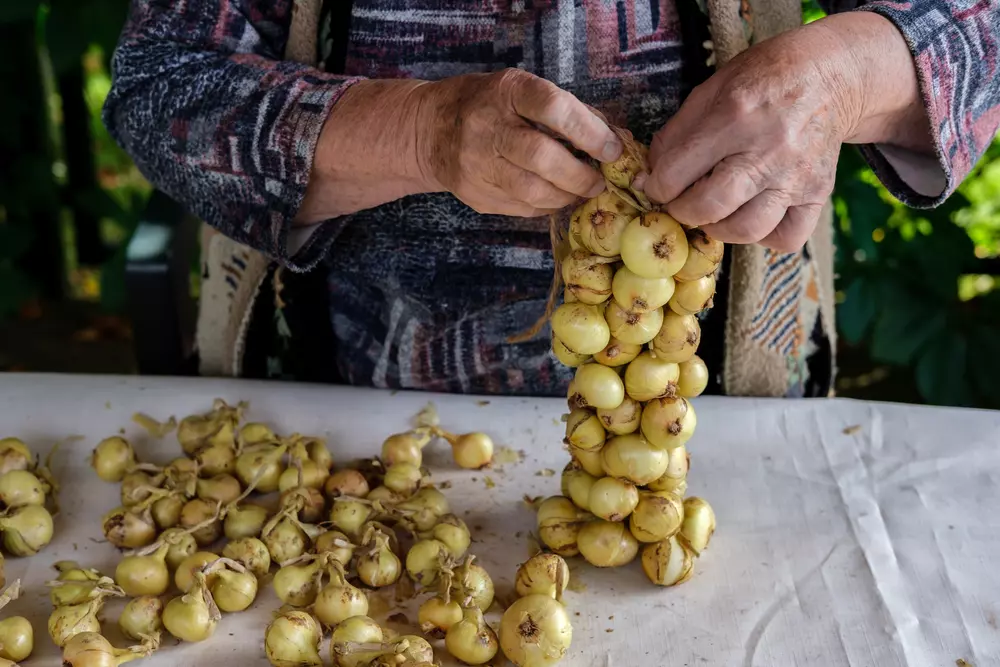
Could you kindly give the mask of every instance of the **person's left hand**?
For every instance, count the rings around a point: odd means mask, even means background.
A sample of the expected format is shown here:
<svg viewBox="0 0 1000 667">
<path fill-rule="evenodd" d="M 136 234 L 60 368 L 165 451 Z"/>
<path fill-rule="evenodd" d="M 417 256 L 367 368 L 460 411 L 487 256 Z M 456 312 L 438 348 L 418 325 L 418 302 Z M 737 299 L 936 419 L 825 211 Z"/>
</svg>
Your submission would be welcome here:
<svg viewBox="0 0 1000 667">
<path fill-rule="evenodd" d="M 884 54 L 900 46 L 884 42 L 894 38 L 901 43 L 903 63 L 887 58 L 882 66 L 905 68 L 895 76 L 913 78 L 908 99 L 893 102 L 901 108 L 910 109 L 919 98 L 908 50 L 894 27 L 881 17 L 873 14 L 849 19 L 857 25 L 876 31 L 854 44 L 862 53 L 852 53 L 844 34 L 835 30 L 846 23 L 808 26 L 760 43 L 732 60 L 691 94 L 679 111 L 653 139 L 649 158 L 651 173 L 639 185 L 653 201 L 664 203 L 666 211 L 685 225 L 702 226 L 713 237 L 728 243 L 758 243 L 782 252 L 801 249 L 814 230 L 821 211 L 832 190 L 841 143 L 873 131 L 862 125 L 880 126 L 871 114 L 893 114 L 873 105 L 865 88 L 873 82 L 864 48 Z M 890 95 L 899 91 L 885 90 L 879 94 Z"/>
</svg>

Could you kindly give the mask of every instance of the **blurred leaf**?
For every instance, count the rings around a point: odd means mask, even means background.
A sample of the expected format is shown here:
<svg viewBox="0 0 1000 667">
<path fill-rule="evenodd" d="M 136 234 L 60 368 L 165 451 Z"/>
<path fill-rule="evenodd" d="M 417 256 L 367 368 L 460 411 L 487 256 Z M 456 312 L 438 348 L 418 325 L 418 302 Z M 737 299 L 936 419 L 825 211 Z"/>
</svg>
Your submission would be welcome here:
<svg viewBox="0 0 1000 667">
<path fill-rule="evenodd" d="M 889 281 L 880 286 L 882 290 L 881 307 L 878 313 L 872 337 L 871 355 L 877 360 L 900 365 L 908 365 L 922 346 L 942 330 L 947 320 L 945 312 L 926 299 L 919 299 L 910 294 L 905 287 L 893 281 Z"/>
<path fill-rule="evenodd" d="M 854 181 L 847 184 L 842 190 L 842 194 L 848 202 L 848 213 L 850 224 L 850 234 L 857 248 L 863 251 L 868 262 L 877 258 L 880 253 L 872 235 L 876 229 L 885 227 L 892 212 L 892 207 L 883 201 L 878 192 L 874 187 L 860 181 Z"/>
<path fill-rule="evenodd" d="M 3 0 L 0 4 L 0 24 L 18 22 L 33 22 L 36 20 L 39 4 L 39 0 Z"/>
<path fill-rule="evenodd" d="M 966 406 L 973 403 L 971 390 L 967 381 L 966 367 L 968 347 L 966 338 L 956 331 L 945 330 L 925 347 L 917 363 L 916 372 L 917 386 L 922 396 L 932 403 L 939 405 Z"/>
<path fill-rule="evenodd" d="M 0 263 L 0 318 L 6 318 L 16 313 L 24 302 L 34 297 L 36 290 L 30 277 L 9 263 Z"/>
<path fill-rule="evenodd" d="M 20 256 L 27 250 L 35 236 L 33 228 L 26 224 L 0 224 L 0 260 L 13 260 Z"/>
<path fill-rule="evenodd" d="M 846 292 L 844 302 L 837 307 L 837 315 L 840 331 L 847 342 L 854 345 L 858 344 L 867 332 L 876 313 L 878 289 L 863 277 L 854 280 Z"/>
<path fill-rule="evenodd" d="M 124 312 L 126 305 L 125 274 L 127 243 L 123 243 L 116 251 L 114 255 L 102 266 L 100 280 L 100 295 L 102 308 L 108 312 L 113 313 Z"/>
<path fill-rule="evenodd" d="M 980 324 L 971 332 L 969 346 L 967 370 L 973 384 L 982 395 L 988 398 L 992 407 L 1000 407 L 1000 337 L 996 328 Z"/>
</svg>

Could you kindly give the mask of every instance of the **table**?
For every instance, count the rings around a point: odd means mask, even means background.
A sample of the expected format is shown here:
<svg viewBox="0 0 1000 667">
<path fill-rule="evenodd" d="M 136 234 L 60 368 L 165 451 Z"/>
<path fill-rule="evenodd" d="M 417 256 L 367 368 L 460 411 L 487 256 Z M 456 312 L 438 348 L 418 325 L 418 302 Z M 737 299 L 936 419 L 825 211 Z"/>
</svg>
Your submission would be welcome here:
<svg viewBox="0 0 1000 667">
<path fill-rule="evenodd" d="M 689 446 L 692 457 L 689 493 L 708 498 L 717 512 L 719 529 L 690 582 L 672 589 L 651 587 L 637 564 L 605 572 L 574 562 L 567 603 L 574 616 L 574 643 L 565 664 L 573 667 L 735 665 L 950 666 L 960 659 L 978 667 L 1000 664 L 1000 413 L 832 400 L 760 400 L 703 397 L 695 401 L 700 425 Z M 451 481 L 448 498 L 473 531 L 473 551 L 492 574 L 499 592 L 509 591 L 517 565 L 529 555 L 533 515 L 523 497 L 559 494 L 559 473 L 568 459 L 561 447 L 563 401 L 445 396 L 320 386 L 205 379 L 164 379 L 6 374 L 0 378 L 0 436 L 18 435 L 39 451 L 74 434 L 83 438 L 64 442 L 54 470 L 64 484 L 54 543 L 34 558 L 6 560 L 8 582 L 20 576 L 27 593 L 2 613 L 27 615 L 35 625 L 36 651 L 26 666 L 58 664 L 44 625 L 50 610 L 43 582 L 52 577 L 51 562 L 68 558 L 113 574 L 115 550 L 98 541 L 100 516 L 117 505 L 117 486 L 100 482 L 86 464 L 94 443 L 124 427 L 143 459 L 163 462 L 181 453 L 173 435 L 157 442 L 129 420 L 136 410 L 163 419 L 207 410 L 215 397 L 249 401 L 251 419 L 271 422 L 280 431 L 324 435 L 338 460 L 375 454 L 384 436 L 407 428 L 414 414 L 432 399 L 446 428 L 456 431 L 486 430 L 500 446 L 525 451 L 524 460 L 481 472 L 457 471 L 445 446 L 432 446 L 425 459 L 436 482 Z M 278 601 L 267 588 L 249 612 L 225 617 L 210 642 L 178 646 L 168 637 L 161 652 L 144 663 L 150 666 L 267 665 L 262 650 L 263 630 Z M 119 607 L 109 604 L 105 625 L 108 636 L 125 645 L 114 627 Z"/>
</svg>

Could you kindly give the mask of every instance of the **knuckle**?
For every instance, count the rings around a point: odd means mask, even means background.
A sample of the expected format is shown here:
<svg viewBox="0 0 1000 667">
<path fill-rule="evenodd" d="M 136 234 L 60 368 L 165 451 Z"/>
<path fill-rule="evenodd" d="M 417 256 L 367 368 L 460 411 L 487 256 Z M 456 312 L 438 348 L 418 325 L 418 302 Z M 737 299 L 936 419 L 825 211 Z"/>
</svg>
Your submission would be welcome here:
<svg viewBox="0 0 1000 667">
<path fill-rule="evenodd" d="M 719 105 L 723 113 L 730 117 L 737 118 L 742 118 L 751 115 L 759 106 L 760 100 L 756 92 L 746 86 L 735 85 L 726 89 L 719 99 Z"/>
</svg>

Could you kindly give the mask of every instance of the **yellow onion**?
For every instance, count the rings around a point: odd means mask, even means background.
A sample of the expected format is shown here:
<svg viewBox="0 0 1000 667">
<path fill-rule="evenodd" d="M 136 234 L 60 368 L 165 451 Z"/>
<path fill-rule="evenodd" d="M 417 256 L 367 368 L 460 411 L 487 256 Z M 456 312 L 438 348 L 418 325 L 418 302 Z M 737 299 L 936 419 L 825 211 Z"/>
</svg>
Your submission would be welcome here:
<svg viewBox="0 0 1000 667">
<path fill-rule="evenodd" d="M 348 582 L 342 565 L 338 562 L 334 561 L 328 571 L 330 582 L 320 590 L 313 605 L 313 611 L 320 622 L 326 626 L 333 627 L 351 617 L 367 615 L 369 608 L 368 599 L 364 592 Z"/>
<path fill-rule="evenodd" d="M 180 523 L 180 519 L 183 508 L 187 501 L 183 493 L 178 491 L 164 491 L 165 494 L 154 502 L 151 507 L 151 514 L 157 526 L 164 530 L 176 527 Z"/>
<path fill-rule="evenodd" d="M 587 506 L 588 510 L 596 516 L 607 521 L 622 521 L 629 516 L 639 501 L 638 489 L 630 482 L 611 477 L 604 477 L 595 481 L 591 488 Z"/>
<path fill-rule="evenodd" d="M 689 467 L 689 457 L 685 447 L 681 446 L 668 450 L 668 462 L 667 469 L 661 477 L 646 486 L 653 492 L 670 491 L 682 497 L 686 486 L 686 478 Z"/>
<path fill-rule="evenodd" d="M 566 422 L 566 443 L 578 449 L 589 451 L 599 450 L 605 441 L 606 433 L 601 421 L 597 415 L 585 409 L 581 409 L 572 411 L 568 416 Z"/>
<path fill-rule="evenodd" d="M 633 273 L 646 278 L 672 277 L 685 265 L 689 254 L 689 247 L 684 230 L 679 223 L 666 213 L 660 212 L 649 212 L 641 215 L 627 225 L 622 235 L 621 259 Z"/>
<path fill-rule="evenodd" d="M 707 547 L 716 527 L 716 518 L 713 510 L 708 502 L 698 497 L 691 497 L 684 500 L 684 520 L 681 527 L 679 536 L 682 542 L 696 555 L 700 555 Z"/>
<path fill-rule="evenodd" d="M 597 520 L 588 523 L 581 527 L 578 538 L 578 542 L 580 553 L 587 562 L 596 567 L 619 567 L 630 563 L 636 556 L 638 552 L 638 542 L 623 523 Z"/>
<path fill-rule="evenodd" d="M 610 300 L 603 312 L 609 328 L 610 335 L 624 343 L 636 345 L 644 345 L 654 339 L 662 325 L 664 314 L 663 309 L 659 308 L 641 313 L 630 311 L 621 306 L 616 300 Z"/>
<path fill-rule="evenodd" d="M 540 553 L 533 556 L 518 568 L 515 581 L 515 591 L 519 597 L 537 594 L 549 596 L 557 601 L 561 601 L 563 593 L 568 585 L 570 574 L 566 561 L 560 555 L 547 553 Z"/>
<path fill-rule="evenodd" d="M 264 423 L 248 422 L 241 427 L 237 438 L 243 447 L 256 444 L 271 443 L 277 442 L 278 438 L 271 428 Z"/>
<path fill-rule="evenodd" d="M 491 438 L 485 433 L 477 432 L 457 435 L 446 432 L 438 428 L 434 428 L 435 433 L 449 442 L 452 447 L 454 460 L 461 468 L 476 470 L 486 467 L 491 464 L 494 451 L 494 444 Z"/>
<path fill-rule="evenodd" d="M 385 466 L 390 466 L 396 463 L 408 463 L 418 466 L 422 465 L 422 449 L 430 441 L 430 434 L 424 430 L 417 430 L 408 432 L 391 435 L 383 442 L 381 450 L 381 460 Z M 345 493 L 349 495 L 364 496 L 364 494 L 352 493 Z"/>
<path fill-rule="evenodd" d="M 518 667 L 548 667 L 555 664 L 563 658 L 571 645 L 572 631 L 569 615 L 563 605 L 547 595 L 528 595 L 517 600 L 504 612 L 500 626 L 500 645 L 505 656 Z"/>
<path fill-rule="evenodd" d="M 20 616 L 11 616 L 0 620 L 0 659 L 11 662 L 23 660 L 30 656 L 34 647 L 34 637 L 32 624 L 25 618 Z M 20 580 L 16 580 L 0 596 L 0 610 L 20 596 L 21 590 Z"/>
<path fill-rule="evenodd" d="M 14 470 L 0 475 L 0 501 L 6 508 L 11 509 L 28 505 L 44 505 L 49 485 L 43 483 L 35 474 L 27 470 Z"/>
<path fill-rule="evenodd" d="M 434 639 L 443 639 L 448 629 L 463 619 L 463 611 L 458 602 L 450 599 L 446 600 L 439 595 L 435 595 L 420 605 L 418 612 L 418 622 L 423 633 Z"/>
<path fill-rule="evenodd" d="M 605 348 L 593 356 L 593 360 L 602 365 L 615 368 L 627 365 L 642 351 L 642 346 L 638 344 L 626 343 L 612 337 Z"/>
<path fill-rule="evenodd" d="M 163 629 L 161 617 L 164 605 L 161 599 L 157 596 L 139 596 L 129 601 L 119 617 L 118 624 L 123 634 L 130 639 L 140 641 L 146 636 L 152 636 Z"/>
<path fill-rule="evenodd" d="M 687 581 L 693 573 L 693 560 L 691 550 L 674 536 L 660 542 L 649 544 L 644 547 L 641 560 L 643 570 L 652 583 L 662 586 L 673 586 Z"/>
<path fill-rule="evenodd" d="M 91 465 L 102 480 L 115 483 L 121 482 L 130 468 L 136 464 L 136 456 L 134 450 L 128 441 L 121 437 L 115 436 L 104 439 L 98 444 L 91 455 Z"/>
<path fill-rule="evenodd" d="M 0 474 L 8 472 L 12 470 L 28 470 L 34 459 L 33 455 L 27 445 L 21 440 L 17 438 L 9 437 L 0 439 Z"/>
<path fill-rule="evenodd" d="M 454 596 L 466 602 L 470 600 L 484 612 L 491 608 L 495 595 L 495 589 L 491 578 L 486 570 L 474 562 L 475 556 L 469 555 L 455 573 L 455 577 L 452 584 Z"/>
<path fill-rule="evenodd" d="M 637 485 L 644 486 L 658 479 L 666 470 L 669 463 L 669 456 L 667 452 L 655 447 L 638 434 L 630 434 L 610 439 L 601 451 L 603 469 L 608 476 L 629 481 Z"/>
<path fill-rule="evenodd" d="M 700 228 L 686 229 L 686 234 L 689 247 L 688 257 L 684 265 L 676 275 L 676 279 L 682 281 L 692 281 L 714 273 L 722 261 L 724 253 L 724 244 L 720 241 L 713 239 Z"/>
<path fill-rule="evenodd" d="M 601 461 L 600 448 L 589 451 L 570 446 L 569 451 L 573 461 L 580 465 L 582 469 L 592 476 L 599 477 L 604 475 L 603 465 Z"/>
<path fill-rule="evenodd" d="M 226 514 L 224 524 L 224 533 L 227 539 L 234 540 L 246 537 L 256 537 L 260 534 L 269 517 L 269 513 L 267 509 L 261 506 L 244 502 L 226 507 Z"/>
<path fill-rule="evenodd" d="M 138 470 L 127 473 L 122 479 L 120 490 L 121 503 L 123 507 L 132 507 L 144 501 L 150 497 L 154 489 L 158 488 L 165 478 L 162 474 L 150 474 L 143 471 Z"/>
<path fill-rule="evenodd" d="M 595 305 L 602 303 L 610 297 L 613 276 L 614 272 L 609 259 L 593 255 L 584 250 L 575 250 L 561 262 L 562 277 L 568 291 L 581 303 Z"/>
<path fill-rule="evenodd" d="M 368 586 L 375 588 L 388 586 L 397 582 L 403 570 L 399 559 L 389 546 L 389 539 L 387 535 L 379 530 L 375 530 L 363 546 L 368 548 L 358 555 L 356 561 L 356 569 L 360 580 Z"/>
<path fill-rule="evenodd" d="M 221 615 L 206 581 L 206 575 L 201 572 L 196 572 L 194 585 L 189 592 L 169 601 L 163 611 L 162 620 L 165 629 L 177 639 L 187 642 L 199 642 L 209 639 L 214 633 Z"/>
<path fill-rule="evenodd" d="M 709 380 L 709 371 L 704 361 L 698 355 L 694 355 L 689 359 L 679 364 L 679 378 L 677 382 L 677 395 L 689 398 L 700 396 L 707 387 Z"/>
<path fill-rule="evenodd" d="M 228 558 L 240 563 L 249 571 L 257 577 L 262 578 L 268 573 L 271 563 L 270 554 L 265 544 L 255 537 L 244 537 L 227 543 L 222 552 L 223 557 Z"/>
<path fill-rule="evenodd" d="M 192 530 L 191 534 L 200 546 L 207 546 L 218 540 L 222 534 L 222 522 L 219 518 L 220 504 L 216 501 L 208 501 L 197 497 L 188 501 L 181 510 L 180 523 L 184 528 Z"/>
<path fill-rule="evenodd" d="M 151 655 L 159 645 L 159 636 L 144 637 L 142 645 L 121 649 L 116 648 L 98 631 L 87 631 L 78 634 L 70 638 L 62 649 L 62 667 L 115 667 L 129 661 L 145 658 Z"/>
<path fill-rule="evenodd" d="M 282 510 L 289 508 L 300 521 L 306 523 L 320 523 L 326 515 L 326 501 L 322 493 L 315 488 L 307 487 L 296 487 L 285 491 L 279 497 L 279 506 Z"/>
<path fill-rule="evenodd" d="M 332 633 L 330 645 L 331 658 L 335 667 L 359 667 L 369 664 L 380 656 L 382 652 L 381 643 L 384 637 L 381 627 L 373 620 L 365 616 L 355 616 L 345 620 L 336 627 Z"/>
<path fill-rule="evenodd" d="M 584 204 L 579 221 L 579 237 L 582 245 L 595 254 L 610 258 L 616 258 L 621 253 L 621 236 L 628 223 L 639 214 L 638 210 L 613 193 L 607 190 Z"/>
<path fill-rule="evenodd" d="M 319 530 L 311 525 L 300 522 L 296 517 L 294 508 L 286 508 L 273 517 L 263 528 L 260 539 L 267 547 L 273 561 L 279 563 L 295 559 L 303 555 L 310 544 L 312 535 L 318 535 Z"/>
<path fill-rule="evenodd" d="M 575 368 L 591 360 L 591 355 L 579 354 L 572 351 L 563 344 L 554 334 L 552 337 L 552 350 L 554 355 L 559 362 L 568 367 Z"/>
<path fill-rule="evenodd" d="M 584 470 L 579 463 L 573 461 L 564 468 L 561 479 L 561 493 L 568 498 L 578 507 L 589 512 L 589 496 L 591 488 L 597 479 Z"/>
<path fill-rule="evenodd" d="M 450 654 L 464 663 L 470 665 L 480 665 L 489 662 L 496 654 L 498 650 L 498 640 L 496 634 L 486 622 L 483 616 L 483 612 L 476 606 L 464 608 L 462 620 L 451 626 L 447 631 L 445 637 L 445 646 Z"/>
<path fill-rule="evenodd" d="M 432 537 L 445 544 L 452 558 L 458 559 L 464 556 L 471 543 L 471 535 L 466 523 L 460 518 L 451 513 L 442 517 L 432 530 Z"/>
<path fill-rule="evenodd" d="M 674 395 L 679 377 L 679 368 L 678 364 L 667 361 L 646 351 L 637 356 L 635 360 L 629 364 L 625 371 L 624 382 L 626 392 L 634 401 L 645 402 L 663 396 Z"/>
<path fill-rule="evenodd" d="M 258 589 L 257 578 L 240 563 L 228 558 L 220 558 L 205 569 L 206 575 L 211 574 L 212 578 L 209 584 L 209 589 L 212 597 L 220 611 L 230 613 L 244 611 L 254 602 Z"/>
<path fill-rule="evenodd" d="M 605 408 L 610 409 L 618 407 L 624 399 L 625 389 L 622 379 L 614 369 L 598 364 L 586 364 L 576 370 L 574 381 L 576 389 L 588 406 L 596 408 Z"/>
<path fill-rule="evenodd" d="M 713 274 L 690 282 L 679 282 L 669 304 L 670 309 L 681 315 L 693 315 L 712 307 L 713 299 L 716 288 L 716 280 Z"/>
<path fill-rule="evenodd" d="M 597 409 L 597 415 L 607 432 L 617 435 L 626 435 L 639 429 L 642 407 L 640 403 L 627 394 L 618 408 L 608 409 Z"/>
<path fill-rule="evenodd" d="M 652 341 L 651 346 L 656 357 L 667 362 L 681 363 L 687 361 L 693 357 L 701 341 L 701 329 L 698 319 L 693 315 L 680 315 L 671 311 L 666 313 L 660 331 Z"/>
<path fill-rule="evenodd" d="M 129 597 L 161 595 L 166 592 L 170 584 L 170 575 L 166 562 L 166 557 L 170 546 L 161 542 L 152 553 L 141 552 L 124 557 L 117 565 L 115 575 L 115 581 Z"/>
<path fill-rule="evenodd" d="M 236 501 L 241 495 L 243 490 L 239 481 L 234 476 L 222 472 L 208 479 L 198 479 L 197 484 L 197 495 L 199 499 L 212 503 L 218 503 L 227 504 Z"/>
<path fill-rule="evenodd" d="M 425 587 L 432 586 L 436 581 L 443 567 L 449 562 L 450 558 L 447 546 L 436 539 L 424 539 L 416 542 L 411 548 L 406 557 L 406 571 L 413 581 Z"/>
<path fill-rule="evenodd" d="M 554 312 L 551 319 L 551 328 L 554 335 L 558 337 L 566 347 L 577 354 L 592 355 L 601 351 L 608 343 L 610 339 L 610 331 L 601 309 L 597 306 L 577 302 L 575 303 L 565 303 L 557 308 Z"/>
<path fill-rule="evenodd" d="M 235 467 L 237 476 L 245 487 L 254 484 L 254 488 L 261 493 L 269 493 L 277 491 L 279 487 L 279 481 L 284 468 L 282 457 L 287 449 L 287 445 L 276 446 L 268 444 L 260 444 L 247 448 L 237 458 Z"/>
<path fill-rule="evenodd" d="M 331 559 L 340 563 L 346 567 L 352 560 L 356 547 L 345 534 L 338 531 L 331 530 L 323 533 L 317 537 L 314 543 L 314 550 L 316 554 L 327 554 Z"/>
<path fill-rule="evenodd" d="M 115 586 L 107 586 L 96 590 L 95 595 L 89 600 L 73 605 L 68 605 L 55 608 L 49 618 L 47 628 L 52 641 L 59 647 L 63 647 L 70 638 L 81 632 L 100 632 L 98 614 L 103 608 L 106 598 L 123 596 L 123 592 Z"/>
<path fill-rule="evenodd" d="M 676 534 L 680 529 L 684 514 L 683 500 L 672 492 L 643 492 L 640 496 L 638 503 L 629 519 L 629 527 L 632 534 L 638 541 L 645 543 L 655 543 L 666 539 Z"/>
<path fill-rule="evenodd" d="M 323 663 L 318 649 L 322 640 L 322 629 L 316 619 L 305 611 L 289 610 L 281 613 L 268 625 L 265 634 L 265 655 L 273 667 L 322 667 Z"/>
<path fill-rule="evenodd" d="M 40 505 L 28 505 L 5 511 L 0 517 L 0 530 L 2 534 L 3 545 L 10 554 L 16 556 L 32 556 L 50 543 L 53 535 L 53 523 L 52 516 L 46 508 Z"/>
<path fill-rule="evenodd" d="M 206 566 L 214 562 L 219 559 L 219 555 L 209 552 L 197 552 L 183 561 L 177 568 L 174 574 L 174 582 L 176 587 L 183 593 L 189 592 L 195 584 L 195 574 Z"/>
<path fill-rule="evenodd" d="M 672 277 L 644 278 L 639 276 L 624 266 L 617 270 L 613 279 L 612 290 L 614 300 L 626 310 L 635 313 L 643 313 L 662 308 L 667 305 L 675 291 L 675 282 Z"/>
<path fill-rule="evenodd" d="M 366 497 L 366 500 L 373 502 L 379 502 L 386 506 L 391 506 L 396 505 L 400 502 L 405 499 L 404 495 L 396 492 L 383 485 L 372 489 Z"/>
<path fill-rule="evenodd" d="M 329 521 L 336 528 L 350 537 L 357 536 L 361 528 L 373 514 L 372 506 L 365 501 L 349 497 L 340 497 L 333 500 Z"/>
<path fill-rule="evenodd" d="M 199 449 L 193 458 L 198 464 L 201 475 L 212 476 L 223 474 L 230 474 L 235 472 L 235 465 L 237 454 L 235 447 L 226 443 L 206 445 Z"/>
<path fill-rule="evenodd" d="M 564 557 L 576 556 L 579 552 L 577 541 L 580 528 L 585 522 L 593 518 L 592 515 L 577 508 L 570 499 L 559 496 L 555 496 L 546 499 L 539 505 L 536 518 L 539 536 L 543 544 L 553 552 Z"/>
<path fill-rule="evenodd" d="M 301 487 L 313 489 L 322 489 L 330 474 L 328 469 L 310 460 L 297 460 L 294 465 L 284 470 L 279 477 L 278 490 L 284 492 Z M 297 468 L 301 464 L 301 471 Z"/>
<path fill-rule="evenodd" d="M 659 398 L 648 402 L 644 408 L 641 423 L 642 435 L 654 446 L 663 449 L 671 449 L 686 444 L 696 428 L 697 420 L 693 406 L 684 398 Z"/>
<path fill-rule="evenodd" d="M 317 597 L 322 570 L 327 561 L 323 556 L 318 558 L 314 557 L 300 564 L 285 564 L 277 572 L 271 582 L 276 595 L 283 603 L 297 607 L 303 607 L 312 604 Z"/>
<path fill-rule="evenodd" d="M 425 486 L 419 490 L 410 498 L 398 504 L 395 509 L 416 527 L 418 531 L 430 531 L 440 518 L 450 512 L 450 507 L 447 499 L 442 492 L 432 486 Z"/>
<path fill-rule="evenodd" d="M 343 469 L 334 472 L 328 477 L 324 485 L 324 491 L 328 498 L 333 499 L 342 496 L 349 496 L 357 498 L 365 498 L 369 492 L 369 485 L 362 472 L 352 469 Z"/>
</svg>

